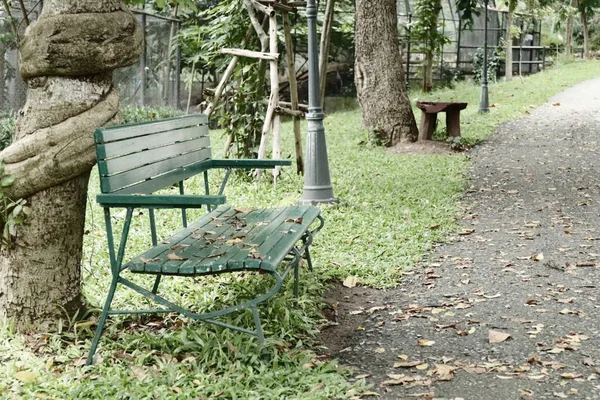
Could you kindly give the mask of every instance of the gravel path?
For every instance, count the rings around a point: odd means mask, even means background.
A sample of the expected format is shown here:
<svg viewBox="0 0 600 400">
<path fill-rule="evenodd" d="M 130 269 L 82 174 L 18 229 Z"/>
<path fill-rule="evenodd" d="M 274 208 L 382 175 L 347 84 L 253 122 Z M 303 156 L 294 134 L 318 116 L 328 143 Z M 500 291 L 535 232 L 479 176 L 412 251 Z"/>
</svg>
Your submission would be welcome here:
<svg viewBox="0 0 600 400">
<path fill-rule="evenodd" d="M 338 300 L 337 313 L 340 327 L 332 327 L 327 335 L 338 338 L 336 343 L 324 341 L 333 356 L 358 369 L 383 399 L 423 398 L 480 400 L 543 399 L 600 399 L 600 329 L 598 293 L 600 268 L 600 78 L 567 90 L 521 119 L 502 126 L 491 139 L 471 152 L 470 187 L 465 195 L 464 231 L 452 242 L 435 249 L 422 267 L 407 275 L 399 288 L 383 293 L 363 288 L 333 290 L 329 297 Z"/>
</svg>

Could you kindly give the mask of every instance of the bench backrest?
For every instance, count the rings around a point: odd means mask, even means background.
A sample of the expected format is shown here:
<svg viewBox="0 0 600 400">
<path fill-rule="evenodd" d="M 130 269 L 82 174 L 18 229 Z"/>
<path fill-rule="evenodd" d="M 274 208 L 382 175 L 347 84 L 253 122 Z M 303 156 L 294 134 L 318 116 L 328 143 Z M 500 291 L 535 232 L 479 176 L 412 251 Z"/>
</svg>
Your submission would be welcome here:
<svg viewBox="0 0 600 400">
<path fill-rule="evenodd" d="M 102 193 L 110 193 L 131 194 L 135 193 L 148 194 L 183 180 L 209 168 L 211 160 L 211 151 L 207 116 L 202 114 L 198 114 L 144 123 L 98 128 L 95 133 L 96 150 Z"/>
</svg>

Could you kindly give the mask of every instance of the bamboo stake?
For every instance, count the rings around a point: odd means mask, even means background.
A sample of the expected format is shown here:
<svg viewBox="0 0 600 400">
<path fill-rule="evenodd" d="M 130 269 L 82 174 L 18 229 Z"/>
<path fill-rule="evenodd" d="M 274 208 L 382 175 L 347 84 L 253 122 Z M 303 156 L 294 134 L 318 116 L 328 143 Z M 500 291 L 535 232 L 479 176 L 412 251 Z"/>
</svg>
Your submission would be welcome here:
<svg viewBox="0 0 600 400">
<path fill-rule="evenodd" d="M 289 115 L 295 117 L 302 118 L 306 115 L 305 114 L 304 112 L 299 110 L 295 110 L 279 106 L 275 108 L 275 112 L 279 114 L 284 114 Z"/>
<path fill-rule="evenodd" d="M 291 103 L 289 105 L 291 108 L 290 112 L 299 112 L 299 101 L 295 65 L 295 61 L 290 19 L 288 12 L 283 12 L 282 15 L 285 41 L 286 57 L 288 69 L 290 96 Z M 304 167 L 302 143 L 300 120 L 299 115 L 295 115 L 293 119 L 295 146 L 297 173 L 302 175 L 304 172 Z M 282 101 L 279 105 L 286 105 Z M 284 110 L 281 106 L 280 109 Z"/>
<path fill-rule="evenodd" d="M 272 61 L 269 63 L 270 77 L 270 83 L 271 91 L 269 103 L 263 127 L 259 149 L 258 156 L 259 159 L 264 159 L 266 155 L 266 149 L 269 131 L 273 123 L 274 110 L 278 106 L 279 98 L 279 81 L 277 61 Z M 276 16 L 274 16 L 269 18 L 269 45 L 271 53 L 277 53 L 277 23 Z M 261 178 L 262 170 L 258 169 L 256 173 L 257 180 Z M 279 174 L 280 168 L 276 168 L 273 173 L 275 177 Z M 279 133 L 275 134 L 275 131 L 273 134 L 275 143 L 275 137 L 279 138 Z M 273 143 L 274 148 L 280 144 Z M 278 129 L 278 125 L 273 127 Z"/>
<path fill-rule="evenodd" d="M 319 67 L 320 83 L 320 97 L 322 108 L 325 104 L 325 93 L 327 77 L 327 69 L 331 29 L 333 22 L 335 0 L 327 0 L 324 24 L 322 30 L 320 48 L 320 55 L 319 59 L 320 63 Z"/>
<path fill-rule="evenodd" d="M 275 16 L 275 11 L 272 7 L 264 5 L 255 0 L 250 0 L 251 3 L 253 8 L 263 13 L 269 17 L 271 17 L 270 18 Z"/>
<path fill-rule="evenodd" d="M 231 60 L 219 84 L 216 89 L 213 97 L 211 101 L 204 112 L 209 118 L 212 113 L 216 105 L 222 94 L 226 84 L 229 79 L 233 73 L 236 65 L 239 60 L 239 56 L 234 56 Z M 246 34 L 242 43 L 242 48 L 249 39 L 253 29 L 251 25 L 247 30 Z"/>
<path fill-rule="evenodd" d="M 225 54 L 243 57 L 260 59 L 264 60 L 273 61 L 277 61 L 280 54 L 274 53 L 275 54 L 241 49 L 224 48 L 219 51 L 221 54 Z"/>
<path fill-rule="evenodd" d="M 268 45 L 268 37 L 263 28 L 261 23 L 258 18 L 256 14 L 256 10 L 253 6 L 251 0 L 244 0 L 244 4 L 248 12 L 252 25 L 258 36 L 261 44 L 261 50 L 265 53 Z"/>
</svg>

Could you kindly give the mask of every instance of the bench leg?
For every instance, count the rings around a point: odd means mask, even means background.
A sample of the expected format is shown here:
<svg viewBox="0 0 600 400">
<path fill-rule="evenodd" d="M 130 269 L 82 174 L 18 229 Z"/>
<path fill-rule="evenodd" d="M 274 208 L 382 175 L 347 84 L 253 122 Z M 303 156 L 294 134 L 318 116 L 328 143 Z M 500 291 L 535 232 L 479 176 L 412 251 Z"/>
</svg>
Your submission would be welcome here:
<svg viewBox="0 0 600 400">
<path fill-rule="evenodd" d="M 152 291 L 153 294 L 157 294 L 159 285 L 161 280 L 162 274 L 161 276 L 160 274 L 156 276 L 155 281 L 153 286 Z"/>
<path fill-rule="evenodd" d="M 307 261 L 308 268 L 311 272 L 313 271 L 313 267 L 310 252 L 308 246 L 305 252 L 305 258 Z"/>
<path fill-rule="evenodd" d="M 294 295 L 296 299 L 299 297 L 299 265 L 301 260 L 297 260 L 297 261 L 294 267 Z"/>
<path fill-rule="evenodd" d="M 118 282 L 119 276 L 113 276 L 110 288 L 99 320 L 87 359 L 86 365 L 91 365 L 93 362 L 93 358 L 97 348 L 110 308 Z"/>
<path fill-rule="evenodd" d="M 446 112 L 446 125 L 449 137 L 461 137 L 460 122 L 460 110 L 454 110 Z"/>
<path fill-rule="evenodd" d="M 264 345 L 265 340 L 264 335 L 261 324 L 260 316 L 258 312 L 258 310 L 256 306 L 252 306 L 251 308 L 255 324 L 256 330 L 256 335 L 261 345 Z"/>
<path fill-rule="evenodd" d="M 426 140 L 432 140 L 433 134 L 435 127 L 437 119 L 437 113 L 427 113 L 422 110 L 418 139 L 419 141 Z"/>
</svg>

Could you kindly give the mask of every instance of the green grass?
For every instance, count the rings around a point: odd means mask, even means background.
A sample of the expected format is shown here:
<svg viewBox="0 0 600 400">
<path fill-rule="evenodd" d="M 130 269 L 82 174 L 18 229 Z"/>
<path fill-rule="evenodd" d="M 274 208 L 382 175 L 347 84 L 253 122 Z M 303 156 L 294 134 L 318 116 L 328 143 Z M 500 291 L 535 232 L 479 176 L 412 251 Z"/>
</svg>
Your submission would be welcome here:
<svg viewBox="0 0 600 400">
<path fill-rule="evenodd" d="M 349 378 L 351 371 L 316 355 L 311 349 L 320 317 L 321 298 L 328 280 L 357 275 L 361 284 L 384 288 L 394 286 L 401 278 L 402 271 L 412 267 L 435 244 L 457 230 L 455 219 L 459 211 L 459 199 L 465 185 L 464 174 L 469 163 L 466 155 L 393 155 L 382 149 L 362 144 L 368 135 L 360 128 L 359 111 L 346 111 L 325 118 L 332 183 L 340 204 L 323 208 L 326 225 L 316 238 L 313 248 L 315 273 L 302 272 L 300 300 L 295 304 L 289 281 L 284 291 L 260 307 L 268 342 L 262 355 L 255 340 L 245 335 L 175 317 L 111 319 L 98 350 L 100 360 L 91 369 L 80 365 L 88 350 L 92 333 L 91 328 L 66 321 L 59 333 L 25 335 L 16 333 L 9 323 L 0 324 L 0 397 L 8 399 L 29 398 L 69 399 L 198 399 L 326 399 L 349 398 L 364 390 L 364 381 L 352 382 Z M 569 64 L 529 78 L 490 86 L 490 102 L 495 105 L 488 115 L 478 115 L 479 87 L 462 82 L 453 90 L 440 91 L 426 97 L 412 94 L 412 98 L 470 102 L 463 115 L 463 135 L 470 144 L 485 140 L 499 124 L 516 117 L 572 84 L 600 75 L 600 64 L 595 62 Z M 162 288 L 183 305 L 202 310 L 237 301 L 269 284 L 265 277 L 250 275 L 213 277 L 197 282 L 180 279 L 167 279 Z M 92 174 L 83 263 L 84 293 L 90 304 L 99 307 L 104 301 L 109 275 L 104 225 L 101 211 L 93 202 L 99 184 Z M 295 204 L 301 193 L 303 179 L 287 167 L 276 185 L 264 181 L 257 183 L 238 176 L 231 181 L 226 192 L 229 204 L 242 207 L 259 207 Z M 135 226 L 143 232 L 131 237 L 129 254 L 137 253 L 149 246 L 146 213 L 135 217 Z M 177 227 L 180 219 L 178 213 L 160 212 L 160 234 L 164 237 Z M 146 301 L 123 289 L 118 292 L 115 306 L 142 307 Z M 284 124 L 284 157 L 292 157 L 291 126 Z M 228 317 L 228 321 L 251 327 L 251 314 L 242 313 Z M 215 131 L 214 147 L 217 158 L 223 138 Z M 200 191 L 200 182 L 190 181 L 190 192 Z M 148 278 L 134 277 L 139 282 L 149 283 Z M 213 188 L 220 177 L 212 176 Z"/>
</svg>

